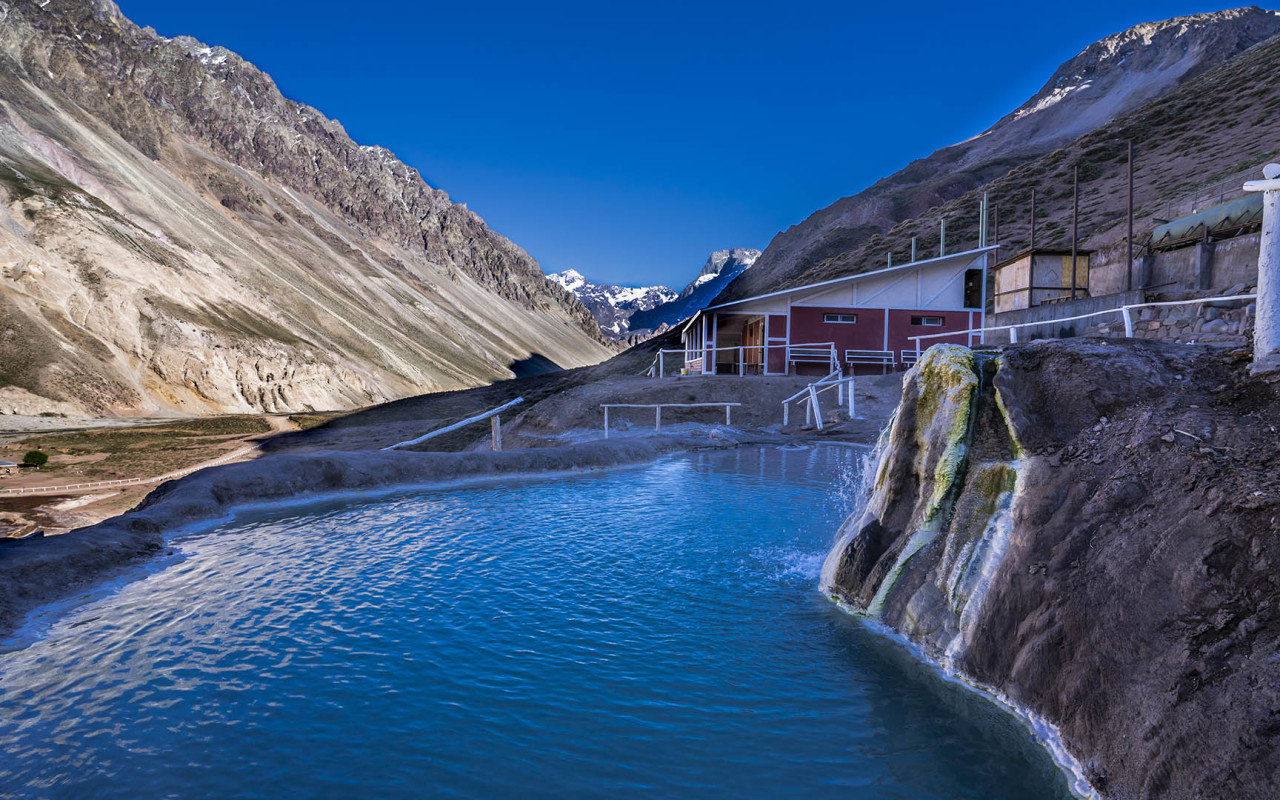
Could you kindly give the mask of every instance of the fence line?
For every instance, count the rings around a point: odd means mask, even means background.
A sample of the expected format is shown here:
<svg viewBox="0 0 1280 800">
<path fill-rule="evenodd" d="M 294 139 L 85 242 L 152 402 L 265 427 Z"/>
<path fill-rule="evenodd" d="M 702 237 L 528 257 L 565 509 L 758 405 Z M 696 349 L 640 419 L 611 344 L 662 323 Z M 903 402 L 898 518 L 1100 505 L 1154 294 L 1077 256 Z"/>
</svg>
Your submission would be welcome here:
<svg viewBox="0 0 1280 800">
<path fill-rule="evenodd" d="M 209 462 L 150 478 L 135 478 L 88 482 L 55 486 L 0 489 L 0 496 L 28 496 L 48 494 L 57 494 L 118 486 L 159 483 L 185 476 L 204 469 L 222 465 L 245 455 L 259 448 L 261 444 L 255 444 Z"/>
<path fill-rule="evenodd" d="M 732 402 L 709 402 L 707 403 L 676 403 L 654 404 L 628 404 L 624 403 L 608 404 L 602 404 L 601 407 L 604 411 L 604 438 L 609 439 L 609 408 L 651 408 L 655 410 L 655 431 L 661 431 L 661 413 L 663 408 L 725 407 L 725 426 L 731 426 L 731 407 L 740 407 L 742 403 Z"/>
<path fill-rule="evenodd" d="M 1117 313 L 1122 315 L 1125 326 L 1125 338 L 1133 338 L 1133 321 L 1129 310 L 1150 307 L 1191 305 L 1242 300 L 1256 300 L 1257 294 L 1241 294 L 1187 300 L 1165 301 L 1123 305 L 1117 308 L 1067 317 L 1006 325 L 986 327 L 954 332 L 913 336 L 909 338 L 916 342 L 917 352 L 921 347 L 921 341 L 925 339 L 933 339 L 951 336 L 961 336 L 976 333 L 981 334 L 984 345 L 986 333 L 1006 330 L 1010 331 L 1011 343 L 1017 343 L 1017 332 L 1018 328 L 1046 326 Z"/>
</svg>

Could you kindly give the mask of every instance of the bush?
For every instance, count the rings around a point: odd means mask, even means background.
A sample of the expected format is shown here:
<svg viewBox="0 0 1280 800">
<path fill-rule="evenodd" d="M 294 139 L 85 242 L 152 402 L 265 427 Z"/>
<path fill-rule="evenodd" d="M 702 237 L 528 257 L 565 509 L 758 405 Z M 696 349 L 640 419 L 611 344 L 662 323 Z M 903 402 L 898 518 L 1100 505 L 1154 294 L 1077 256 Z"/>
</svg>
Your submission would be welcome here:
<svg viewBox="0 0 1280 800">
<path fill-rule="evenodd" d="M 48 462 L 48 455 L 38 450 L 33 450 L 26 453 L 23 459 L 23 465 L 32 466 L 38 468 Z"/>
</svg>

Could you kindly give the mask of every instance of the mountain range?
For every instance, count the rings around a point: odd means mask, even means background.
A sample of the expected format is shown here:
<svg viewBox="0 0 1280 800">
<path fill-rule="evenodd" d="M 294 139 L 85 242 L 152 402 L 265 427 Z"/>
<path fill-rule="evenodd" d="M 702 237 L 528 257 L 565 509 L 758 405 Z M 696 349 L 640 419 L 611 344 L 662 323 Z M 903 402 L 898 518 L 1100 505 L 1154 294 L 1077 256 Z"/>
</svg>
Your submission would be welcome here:
<svg viewBox="0 0 1280 800">
<path fill-rule="evenodd" d="M 108 414 L 245 412 L 351 408 L 430 391 L 478 385 L 513 375 L 512 366 L 534 357 L 565 367 L 595 363 L 611 352 L 592 317 L 571 293 L 547 280 L 533 258 L 382 148 L 355 144 L 337 121 L 283 95 L 268 76 L 232 52 L 184 37 L 168 39 L 134 24 L 109 0 L 8 0 L 0 4 L 0 411 Z"/>
<path fill-rule="evenodd" d="M 619 287 L 590 281 L 575 270 L 567 270 L 547 277 L 574 293 L 592 313 L 605 335 L 616 341 L 642 338 L 676 323 L 704 307 L 732 281 L 755 263 L 762 252 L 749 247 L 713 251 L 696 277 L 678 293 L 665 286 L 639 287 Z"/>
<path fill-rule="evenodd" d="M 623 340 L 629 335 L 630 319 L 635 313 L 652 309 L 677 298 L 679 294 L 666 286 L 624 287 L 590 281 L 577 271 L 570 269 L 548 275 L 549 279 L 573 293 L 591 313 L 604 334 L 614 340 Z"/>
</svg>

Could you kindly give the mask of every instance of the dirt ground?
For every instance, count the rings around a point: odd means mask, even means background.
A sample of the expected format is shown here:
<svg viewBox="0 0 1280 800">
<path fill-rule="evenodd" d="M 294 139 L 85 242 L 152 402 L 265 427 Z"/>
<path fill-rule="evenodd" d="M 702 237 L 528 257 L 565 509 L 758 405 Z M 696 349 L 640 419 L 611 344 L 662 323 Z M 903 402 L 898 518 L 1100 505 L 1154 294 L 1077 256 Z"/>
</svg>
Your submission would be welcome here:
<svg viewBox="0 0 1280 800">
<path fill-rule="evenodd" d="M 258 443 L 276 433 L 299 428 L 287 415 L 245 415 L 167 420 L 84 420 L 7 417 L 0 422 L 24 429 L 0 434 L 0 459 L 21 463 L 24 453 L 37 449 L 50 457 L 48 463 L 38 469 L 23 468 L 18 476 L 0 478 L 0 489 L 38 489 L 81 483 L 137 478 L 147 479 L 199 466 Z M 96 523 L 126 511 L 138 504 L 157 484 L 145 483 L 60 493 L 22 496 L 0 495 L 0 538 L 25 536 L 37 532 L 53 535 Z"/>
</svg>

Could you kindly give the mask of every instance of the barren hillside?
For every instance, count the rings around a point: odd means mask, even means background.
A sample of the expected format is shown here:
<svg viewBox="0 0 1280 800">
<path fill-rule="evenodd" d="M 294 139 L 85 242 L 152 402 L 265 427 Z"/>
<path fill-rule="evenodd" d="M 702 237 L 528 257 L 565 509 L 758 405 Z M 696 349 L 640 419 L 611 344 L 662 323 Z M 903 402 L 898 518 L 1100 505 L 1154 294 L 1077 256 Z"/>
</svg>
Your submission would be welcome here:
<svg viewBox="0 0 1280 800">
<path fill-rule="evenodd" d="M 537 353 L 564 367 L 593 363 L 607 355 L 595 323 L 573 295 L 546 280 L 534 259 L 383 149 L 355 144 L 336 121 L 282 96 L 270 78 L 233 53 L 185 38 L 166 39 L 125 19 L 110 0 L 13 0 L 0 6 L 0 411 L 83 411 L 116 414 L 351 408 L 427 391 L 476 385 L 512 375 L 511 365 Z"/>
</svg>

